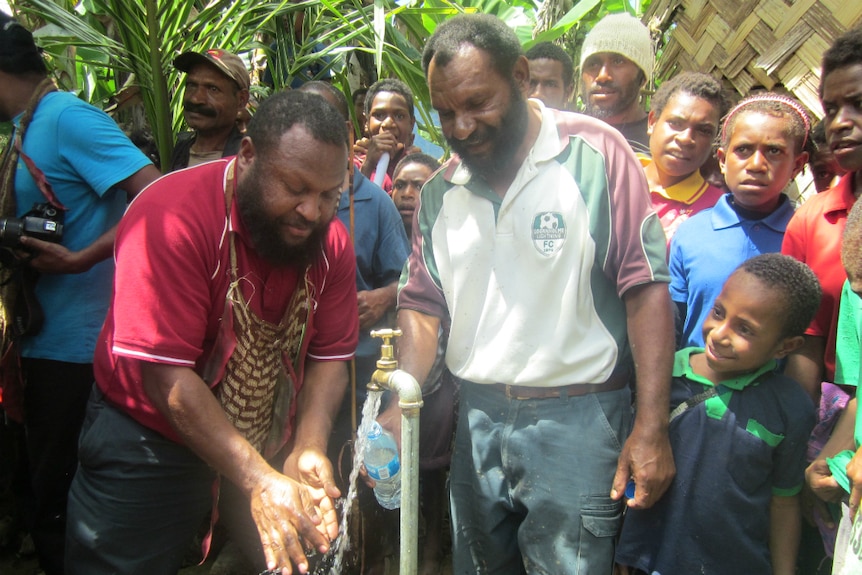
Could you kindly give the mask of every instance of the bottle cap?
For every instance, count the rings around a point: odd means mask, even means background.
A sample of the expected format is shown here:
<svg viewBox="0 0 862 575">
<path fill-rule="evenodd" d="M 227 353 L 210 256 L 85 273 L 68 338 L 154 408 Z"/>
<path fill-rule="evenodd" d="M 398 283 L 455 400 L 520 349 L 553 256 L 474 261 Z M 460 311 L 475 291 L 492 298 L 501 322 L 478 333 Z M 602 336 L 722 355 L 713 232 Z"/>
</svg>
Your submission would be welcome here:
<svg viewBox="0 0 862 575">
<path fill-rule="evenodd" d="M 630 480 L 626 485 L 625 491 L 625 495 L 626 499 L 633 499 L 635 496 L 636 486 L 634 480 Z"/>
<path fill-rule="evenodd" d="M 368 439 L 372 440 L 376 439 L 382 435 L 382 429 L 378 422 L 374 421 L 372 424 L 367 436 Z"/>
</svg>

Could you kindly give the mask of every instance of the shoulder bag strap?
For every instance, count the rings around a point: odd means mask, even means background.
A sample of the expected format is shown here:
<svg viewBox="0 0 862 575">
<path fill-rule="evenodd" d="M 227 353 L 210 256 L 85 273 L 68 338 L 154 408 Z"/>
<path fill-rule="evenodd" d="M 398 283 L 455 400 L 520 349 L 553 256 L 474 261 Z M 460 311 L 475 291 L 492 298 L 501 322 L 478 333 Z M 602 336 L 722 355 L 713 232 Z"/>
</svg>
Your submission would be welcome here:
<svg viewBox="0 0 862 575">
<path fill-rule="evenodd" d="M 696 395 L 691 397 L 677 406 L 670 414 L 669 419 L 671 423 L 678 417 L 688 410 L 702 403 L 708 399 L 718 395 L 718 390 L 716 385 L 708 388 L 704 391 Z"/>
</svg>

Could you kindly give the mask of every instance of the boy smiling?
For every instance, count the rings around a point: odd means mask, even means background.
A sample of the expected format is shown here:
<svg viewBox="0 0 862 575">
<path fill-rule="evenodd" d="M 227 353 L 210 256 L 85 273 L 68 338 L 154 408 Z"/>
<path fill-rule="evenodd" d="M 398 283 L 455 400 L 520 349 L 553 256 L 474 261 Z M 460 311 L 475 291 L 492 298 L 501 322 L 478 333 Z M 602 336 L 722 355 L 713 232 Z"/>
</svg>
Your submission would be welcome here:
<svg viewBox="0 0 862 575">
<path fill-rule="evenodd" d="M 807 437 L 814 424 L 814 406 L 797 382 L 775 373 L 776 361 L 803 344 L 802 334 L 818 308 L 820 297 L 819 283 L 809 268 L 790 257 L 772 253 L 748 259 L 728 278 L 703 324 L 704 348 L 686 348 L 676 353 L 671 394 L 670 438 L 678 473 L 662 500 L 649 510 L 628 510 L 616 556 L 617 562 L 639 572 L 667 575 L 701 572 L 713 574 L 759 573 L 794 574 L 800 527 L 798 495 L 802 487 Z"/>
</svg>

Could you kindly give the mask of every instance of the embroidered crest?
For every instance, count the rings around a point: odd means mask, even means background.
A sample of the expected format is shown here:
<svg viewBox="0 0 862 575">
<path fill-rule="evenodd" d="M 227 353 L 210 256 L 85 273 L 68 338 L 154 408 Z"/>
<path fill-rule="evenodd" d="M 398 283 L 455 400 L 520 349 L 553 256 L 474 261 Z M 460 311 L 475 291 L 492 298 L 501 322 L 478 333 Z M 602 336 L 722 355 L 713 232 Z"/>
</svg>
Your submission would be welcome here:
<svg viewBox="0 0 862 575">
<path fill-rule="evenodd" d="M 559 251 L 565 241 L 566 233 L 566 226 L 562 214 L 558 212 L 544 212 L 536 215 L 533 220 L 531 233 L 533 242 L 537 250 L 543 255 L 550 256 Z"/>
</svg>

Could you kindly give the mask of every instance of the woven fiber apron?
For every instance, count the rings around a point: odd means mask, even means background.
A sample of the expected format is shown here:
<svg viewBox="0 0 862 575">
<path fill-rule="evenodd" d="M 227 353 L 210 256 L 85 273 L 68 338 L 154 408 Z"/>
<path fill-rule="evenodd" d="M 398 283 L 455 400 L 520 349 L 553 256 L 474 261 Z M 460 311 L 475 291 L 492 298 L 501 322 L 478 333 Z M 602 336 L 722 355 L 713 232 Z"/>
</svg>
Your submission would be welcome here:
<svg viewBox="0 0 862 575">
<path fill-rule="evenodd" d="M 226 365 L 225 372 L 218 388 L 217 395 L 229 419 L 253 446 L 265 456 L 273 455 L 286 441 L 287 420 L 296 391 L 291 373 L 298 373 L 301 349 L 309 318 L 310 309 L 308 267 L 304 270 L 280 323 L 274 324 L 259 318 L 250 308 L 242 293 L 241 284 L 245 279 L 238 277 L 235 238 L 231 233 L 229 242 L 231 283 L 226 296 L 225 314 L 232 314 L 232 323 L 223 316 L 222 325 L 233 324 L 236 346 Z M 234 191 L 234 163 L 229 168 L 225 198 L 228 220 Z M 290 373 L 286 370 L 285 360 L 289 361 L 292 368 Z"/>
</svg>

